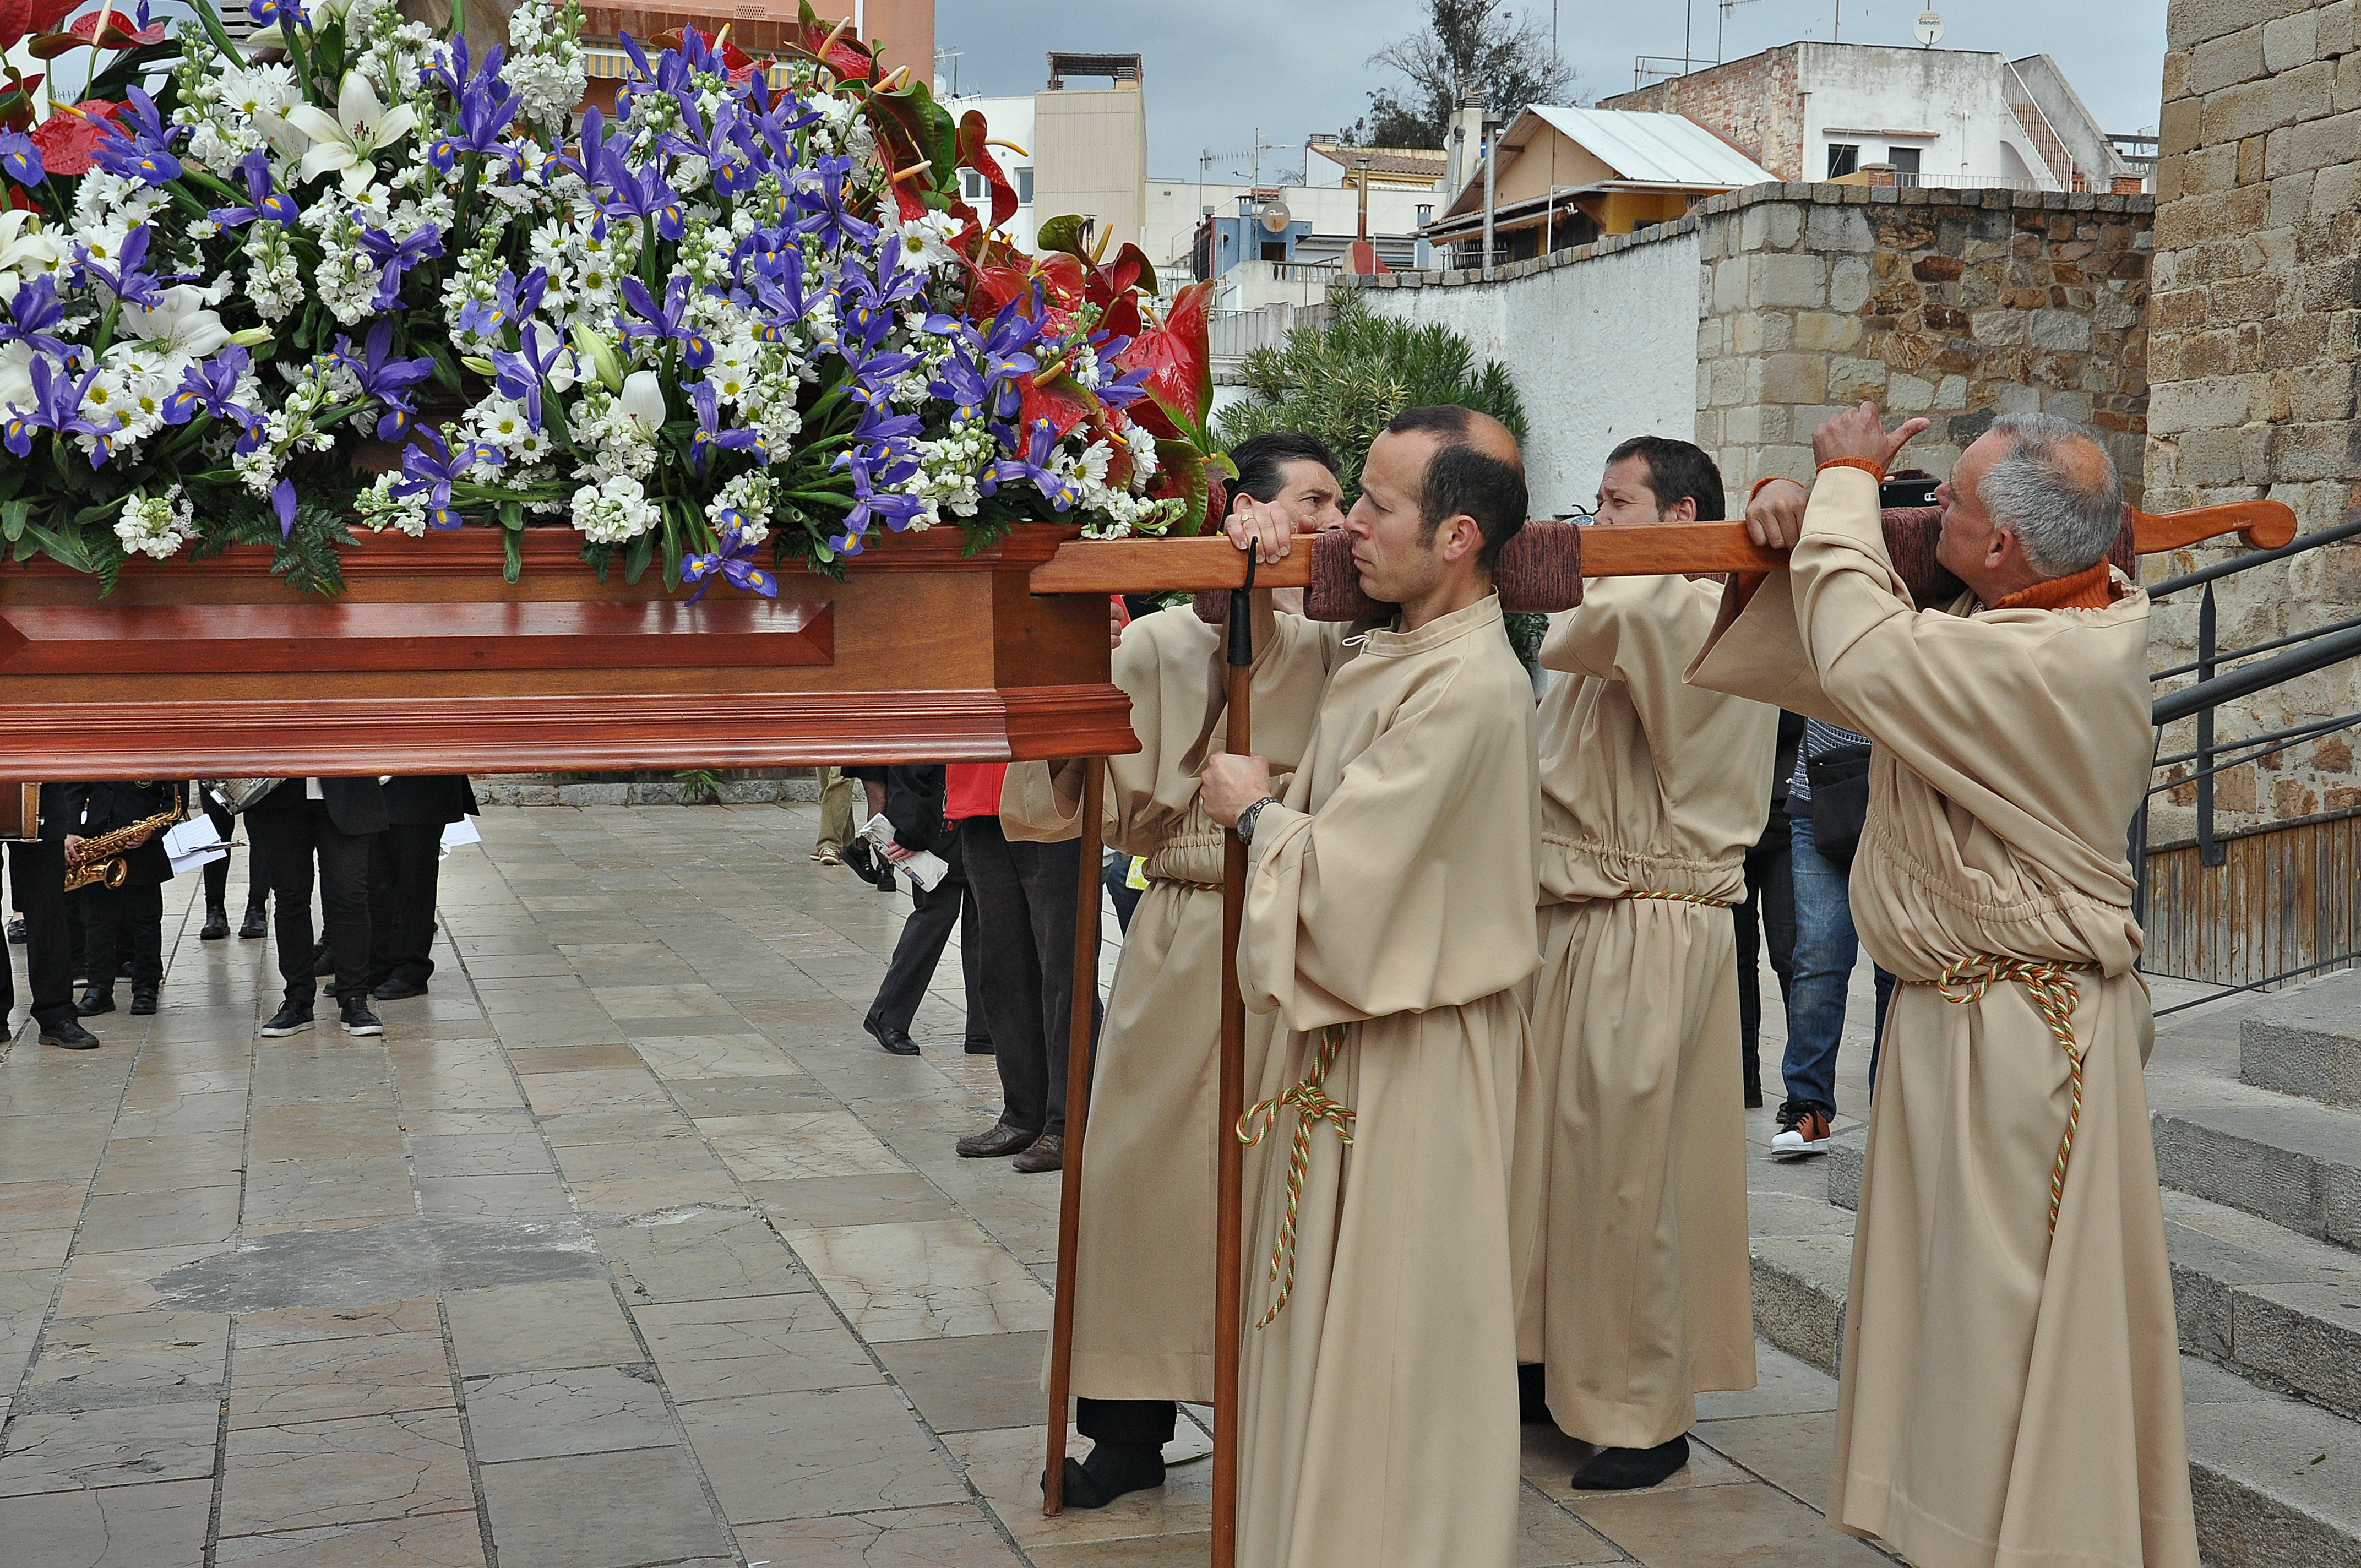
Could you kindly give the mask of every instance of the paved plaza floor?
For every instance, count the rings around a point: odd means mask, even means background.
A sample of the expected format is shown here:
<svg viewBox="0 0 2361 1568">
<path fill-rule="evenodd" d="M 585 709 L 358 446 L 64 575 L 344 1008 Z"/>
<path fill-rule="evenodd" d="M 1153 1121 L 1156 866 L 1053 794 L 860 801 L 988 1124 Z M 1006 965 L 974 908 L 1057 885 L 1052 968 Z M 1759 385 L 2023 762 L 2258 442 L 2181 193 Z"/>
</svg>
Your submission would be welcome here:
<svg viewBox="0 0 2361 1568">
<path fill-rule="evenodd" d="M 1209 1464 L 1177 1464 L 1166 1489 L 1056 1520 L 1039 1515 L 1040 1368 L 1050 1312 L 1060 1179 L 954 1157 L 953 1138 L 988 1124 L 999 1102 L 991 1058 L 964 1056 L 958 959 L 949 954 L 915 1029 L 922 1058 L 885 1056 L 859 1027 L 909 903 L 811 863 L 813 807 L 493 808 L 481 845 L 446 860 L 432 994 L 382 1005 L 384 1038 L 348 1039 L 334 1025 L 282 1041 L 254 1037 L 280 991 L 267 942 L 199 943 L 194 877 L 168 886 L 167 979 L 158 1016 L 93 1019 L 105 1047 L 87 1054 L 39 1047 L 23 1022 L 0 1065 L 0 1554 L 6 1568 L 631 1568 L 646 1563 L 1176 1568 L 1206 1561 Z M 1580 1445 L 1525 1429 L 1522 1563 L 1817 1568 L 1888 1561 L 1824 1524 L 1835 1382 L 1765 1343 L 1756 1391 L 1708 1397 L 1692 1465 L 1656 1491 L 1598 1497 L 1568 1489 Z M 1820 1170 L 1763 1160 L 1767 1112 L 1750 1116 L 1758 1202 L 1811 1190 Z M 1856 1107 L 1865 1051 L 1848 1048 L 1845 1076 Z M 1186 1423 L 1180 1453 L 1211 1447 Z"/>
</svg>

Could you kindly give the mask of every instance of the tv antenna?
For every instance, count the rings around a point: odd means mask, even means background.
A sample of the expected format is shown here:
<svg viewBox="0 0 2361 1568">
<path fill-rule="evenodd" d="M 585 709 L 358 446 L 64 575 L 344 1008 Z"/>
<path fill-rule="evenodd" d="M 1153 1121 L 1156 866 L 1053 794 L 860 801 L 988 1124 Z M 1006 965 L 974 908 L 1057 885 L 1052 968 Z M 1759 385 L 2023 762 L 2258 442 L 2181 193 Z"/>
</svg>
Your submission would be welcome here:
<svg viewBox="0 0 2361 1568">
<path fill-rule="evenodd" d="M 1719 20 L 1717 35 L 1717 64 L 1722 63 L 1726 57 L 1726 27 L 1731 12 L 1740 5 L 1753 3 L 1753 0 L 1719 0 Z"/>
<path fill-rule="evenodd" d="M 1930 49 L 1944 37 L 1944 22 L 1939 13 L 1929 10 L 1921 13 L 1916 18 L 1914 28 L 1915 35 L 1923 47 Z"/>
</svg>

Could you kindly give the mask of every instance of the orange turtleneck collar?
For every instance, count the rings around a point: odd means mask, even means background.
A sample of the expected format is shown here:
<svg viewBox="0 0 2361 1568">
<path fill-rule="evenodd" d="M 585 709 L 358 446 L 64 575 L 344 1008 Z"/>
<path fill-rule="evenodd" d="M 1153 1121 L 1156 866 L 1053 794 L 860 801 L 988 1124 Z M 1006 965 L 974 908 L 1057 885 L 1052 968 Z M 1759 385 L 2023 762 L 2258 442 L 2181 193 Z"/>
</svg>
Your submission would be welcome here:
<svg viewBox="0 0 2361 1568">
<path fill-rule="evenodd" d="M 2114 602 L 2111 562 L 2103 560 L 2081 572 L 2041 582 L 2003 598 L 1989 609 L 2107 609 Z"/>
</svg>

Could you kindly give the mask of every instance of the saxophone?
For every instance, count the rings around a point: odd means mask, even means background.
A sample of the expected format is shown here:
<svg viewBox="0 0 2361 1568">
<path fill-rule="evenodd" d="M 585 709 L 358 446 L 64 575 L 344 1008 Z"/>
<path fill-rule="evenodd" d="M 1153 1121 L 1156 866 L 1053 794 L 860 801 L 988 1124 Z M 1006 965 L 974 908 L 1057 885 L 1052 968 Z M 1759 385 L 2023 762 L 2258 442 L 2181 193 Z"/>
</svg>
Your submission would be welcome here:
<svg viewBox="0 0 2361 1568">
<path fill-rule="evenodd" d="M 172 808 L 119 829 L 82 840 L 68 865 L 63 889 L 69 892 L 97 884 L 115 891 L 125 885 L 128 873 L 126 855 L 153 833 L 181 821 L 185 812 L 177 786 Z"/>
</svg>

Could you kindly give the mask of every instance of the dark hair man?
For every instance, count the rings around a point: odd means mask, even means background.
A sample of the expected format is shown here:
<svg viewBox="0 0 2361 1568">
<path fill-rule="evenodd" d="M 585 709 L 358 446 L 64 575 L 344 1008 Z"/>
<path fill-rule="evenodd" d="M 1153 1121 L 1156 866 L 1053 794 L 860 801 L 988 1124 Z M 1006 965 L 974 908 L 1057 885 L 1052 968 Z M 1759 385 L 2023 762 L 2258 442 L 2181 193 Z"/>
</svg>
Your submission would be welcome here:
<svg viewBox="0 0 2361 1568">
<path fill-rule="evenodd" d="M 1265 1080 L 1292 1086 L 1249 1115 L 1268 1136 L 1250 1178 L 1252 1285 L 1242 1383 L 1240 1563 L 1256 1567 L 1514 1562 L 1518 1530 L 1512 1282 L 1521 1268 L 1508 1217 L 1512 1105 L 1530 1050 L 1519 990 L 1536 965 L 1532 685 L 1504 637 L 1490 563 L 1525 519 L 1523 474 L 1513 436 L 1488 417 L 1450 407 L 1407 411 L 1372 444 L 1346 529 L 1365 591 L 1400 608 L 1394 625 L 1369 631 L 1326 683 L 1307 753 L 1278 799 L 1268 759 L 1216 753 L 1203 766 L 1200 794 L 1207 817 L 1246 838 L 1251 862 L 1238 970 L 1249 1009 L 1278 1015 Z M 1301 1118 L 1309 1155 L 1291 1163 L 1292 1118 Z"/>
<path fill-rule="evenodd" d="M 1986 1561 L 2194 1565 L 2197 1560 L 2172 1290 L 2141 1069 L 2153 1034 L 2124 832 L 2147 787 L 2152 745 L 2146 597 L 2104 558 L 2121 521 L 2121 488 L 2106 449 L 2086 431 L 2051 415 L 2001 418 L 1961 455 L 1936 497 L 1944 509 L 1937 557 L 1968 586 L 1949 606 L 1915 606 L 1891 565 L 1880 522 L 1878 483 L 1924 418 L 1887 433 L 1874 405 L 1861 404 L 1816 430 L 1813 487 L 1774 481 L 1749 507 L 1750 531 L 1794 552 L 1788 573 L 1741 581 L 1693 679 L 1839 723 L 1871 737 L 1868 816 L 1850 873 L 1851 913 L 1863 947 L 1896 977 L 1872 1106 L 1846 1321 L 1828 1520 L 1917 1563 Z"/>
<path fill-rule="evenodd" d="M 1774 707 L 1688 686 L 1683 674 L 1712 633 L 1722 584 L 1673 575 L 1591 579 L 1577 608 L 1554 619 L 1540 662 L 1563 673 L 1541 703 L 1540 976 L 1533 990 L 1532 1027 L 1547 1156 L 1521 1168 L 1543 1182 L 1521 1197 L 1540 1237 L 1521 1304 L 1521 1341 L 1543 1346 L 1544 1363 L 1522 1373 L 1527 1414 L 1599 1448 L 1572 1478 L 1579 1490 L 1653 1486 L 1686 1464 L 1697 1391 L 1754 1386 L 1733 905 L 1744 897 L 1744 859 L 1767 817 L 1777 719 Z M 1614 449 L 1598 489 L 1601 526 L 1718 518 L 1723 491 L 1712 459 L 1688 442 L 1641 436 Z"/>
</svg>

